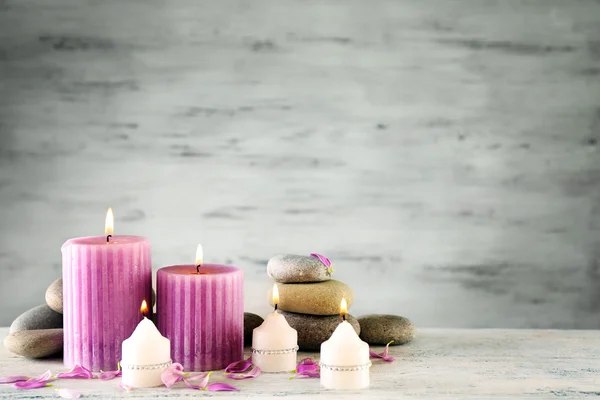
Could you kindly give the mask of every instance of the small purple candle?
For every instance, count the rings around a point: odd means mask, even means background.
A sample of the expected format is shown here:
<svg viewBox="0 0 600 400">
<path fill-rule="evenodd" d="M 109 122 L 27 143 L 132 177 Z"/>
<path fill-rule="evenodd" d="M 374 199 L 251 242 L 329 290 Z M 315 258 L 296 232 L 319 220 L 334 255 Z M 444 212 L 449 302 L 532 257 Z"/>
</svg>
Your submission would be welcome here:
<svg viewBox="0 0 600 400">
<path fill-rule="evenodd" d="M 157 273 L 157 315 L 159 332 L 171 341 L 171 355 L 174 362 L 181 363 L 186 371 L 206 371 L 222 369 L 232 362 L 243 359 L 243 321 L 244 317 L 243 296 L 243 271 L 233 266 L 202 264 L 201 255 L 197 255 L 196 265 L 177 265 L 160 268 Z M 197 254 L 201 254 L 201 246 Z"/>
<path fill-rule="evenodd" d="M 139 305 L 144 300 L 150 302 L 152 294 L 152 274 L 150 244 L 146 238 L 134 236 L 112 236 L 112 210 L 108 209 L 106 231 L 107 236 L 85 237 L 70 239 L 62 246 L 63 274 L 64 364 L 71 368 L 76 365 L 81 365 L 93 371 L 108 370 L 115 370 L 121 358 L 121 345 L 132 333 L 141 319 Z"/>
</svg>

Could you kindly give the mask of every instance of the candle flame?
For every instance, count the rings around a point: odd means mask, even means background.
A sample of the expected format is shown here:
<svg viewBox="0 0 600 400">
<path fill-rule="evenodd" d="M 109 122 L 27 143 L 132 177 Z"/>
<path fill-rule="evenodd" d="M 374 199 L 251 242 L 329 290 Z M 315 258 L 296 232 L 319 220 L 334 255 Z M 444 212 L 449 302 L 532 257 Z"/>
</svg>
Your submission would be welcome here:
<svg viewBox="0 0 600 400">
<path fill-rule="evenodd" d="M 201 244 L 198 244 L 197 251 L 196 249 L 196 254 L 195 265 L 202 265 L 203 263 L 203 249 Z"/>
<path fill-rule="evenodd" d="M 149 310 L 148 307 L 146 300 L 143 300 L 141 304 L 140 310 L 143 316 L 145 316 L 147 315 Z"/>
<path fill-rule="evenodd" d="M 105 235 L 113 235 L 114 227 L 114 217 L 113 213 L 112 208 L 109 208 L 106 215 L 105 222 Z"/>
<path fill-rule="evenodd" d="M 340 315 L 344 316 L 345 315 L 347 314 L 347 308 L 348 310 L 347 302 L 345 298 L 342 298 L 340 305 Z"/>
<path fill-rule="evenodd" d="M 273 287 L 272 294 L 273 304 L 276 305 L 279 303 L 279 293 L 277 284 L 274 284 Z"/>
</svg>

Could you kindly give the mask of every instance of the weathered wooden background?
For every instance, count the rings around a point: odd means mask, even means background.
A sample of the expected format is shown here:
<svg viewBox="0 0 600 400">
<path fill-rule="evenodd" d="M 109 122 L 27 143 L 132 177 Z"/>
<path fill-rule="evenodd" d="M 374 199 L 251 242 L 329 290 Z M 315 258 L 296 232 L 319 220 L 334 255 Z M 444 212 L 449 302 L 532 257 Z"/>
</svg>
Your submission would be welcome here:
<svg viewBox="0 0 600 400">
<path fill-rule="evenodd" d="M 334 260 L 337 278 L 346 281 L 357 294 L 353 313 L 392 312 L 408 316 L 419 326 L 600 328 L 600 2 L 591 0 L 417 1 L 337 1 L 331 0 L 189 1 L 0 0 L 0 324 L 7 324 L 22 311 L 43 301 L 44 288 L 60 274 L 60 245 L 71 236 L 103 234 L 104 212 L 111 205 L 116 213 L 116 232 L 148 236 L 153 243 L 154 266 L 193 261 L 196 243 L 203 242 L 207 261 L 235 263 L 245 269 L 247 310 L 263 313 L 267 310 L 265 261 L 276 253 L 322 253 Z"/>
</svg>

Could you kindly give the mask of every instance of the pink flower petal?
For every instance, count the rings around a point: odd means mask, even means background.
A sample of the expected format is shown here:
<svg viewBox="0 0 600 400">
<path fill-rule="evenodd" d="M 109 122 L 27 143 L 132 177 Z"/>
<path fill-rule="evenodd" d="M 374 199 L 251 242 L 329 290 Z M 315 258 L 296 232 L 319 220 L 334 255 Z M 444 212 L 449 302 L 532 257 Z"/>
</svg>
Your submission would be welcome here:
<svg viewBox="0 0 600 400">
<path fill-rule="evenodd" d="M 56 391 L 57 395 L 63 398 L 70 399 L 74 399 L 79 398 L 81 397 L 81 393 L 68 389 L 63 388 L 61 389 L 56 389 Z"/>
<path fill-rule="evenodd" d="M 241 380 L 254 378 L 260 375 L 261 375 L 261 371 L 259 367 L 258 366 L 254 366 L 246 373 L 230 373 L 226 374 L 227 377 L 231 379 L 237 380 Z"/>
<path fill-rule="evenodd" d="M 228 365 L 225 369 L 226 375 L 229 378 L 237 380 L 250 379 L 259 376 L 261 373 L 259 366 L 254 366 L 251 361 L 252 355 L 248 359 L 244 360 L 237 361 Z"/>
<path fill-rule="evenodd" d="M 91 371 L 84 367 L 79 365 L 75 365 L 71 371 L 64 373 L 60 373 L 55 377 L 62 379 L 92 379 L 93 375 Z"/>
<path fill-rule="evenodd" d="M 251 357 L 251 356 L 246 360 L 240 360 L 232 363 L 227 366 L 224 370 L 224 372 L 238 373 L 246 371 L 246 370 L 252 366 Z"/>
<path fill-rule="evenodd" d="M 310 358 L 306 358 L 301 360 L 299 364 L 297 365 L 296 370 L 297 376 L 309 377 L 310 378 L 316 377 L 320 377 L 319 364 L 315 361 Z"/>
<path fill-rule="evenodd" d="M 118 377 L 122 376 L 122 372 L 120 369 L 116 371 L 102 371 L 98 376 L 99 379 L 104 380 L 111 380 L 117 377 Z"/>
<path fill-rule="evenodd" d="M 389 353 L 389 345 L 394 341 L 390 341 L 386 346 L 383 352 L 381 353 L 375 353 L 374 351 L 370 350 L 369 351 L 371 357 L 376 358 L 382 359 L 387 362 L 392 362 L 396 359 L 392 356 L 388 355 Z"/>
<path fill-rule="evenodd" d="M 387 357 L 389 353 L 389 345 L 394 342 L 393 340 L 387 343 L 385 348 L 382 354 L 383 357 Z"/>
<path fill-rule="evenodd" d="M 374 352 L 375 351 L 369 350 L 369 353 L 371 357 L 376 358 L 382 358 L 384 357 L 379 354 Z"/>
<path fill-rule="evenodd" d="M 161 379 L 167 388 L 173 387 L 172 386 L 183 379 L 183 366 L 179 363 L 174 363 L 166 369 L 161 375 Z"/>
<path fill-rule="evenodd" d="M 196 374 L 187 376 L 183 378 L 184 383 L 189 387 L 197 390 L 201 389 L 205 389 L 208 383 L 211 372 L 204 372 Z M 192 383 L 195 381 L 201 382 L 197 384 Z"/>
<path fill-rule="evenodd" d="M 50 370 L 48 370 L 42 374 L 38 377 L 32 379 L 36 379 L 41 381 L 43 380 L 48 381 L 52 380 L 52 375 Z"/>
<path fill-rule="evenodd" d="M 302 360 L 301 360 L 299 364 L 297 365 L 296 370 L 296 371 L 300 372 L 306 370 L 314 370 L 319 368 L 319 364 L 315 361 L 310 358 L 306 358 Z"/>
<path fill-rule="evenodd" d="M 212 391 L 238 391 L 239 389 L 225 383 L 215 383 L 208 385 L 205 390 Z"/>
<path fill-rule="evenodd" d="M 18 381 L 13 383 L 13 387 L 20 389 L 31 389 L 43 387 L 48 386 L 52 386 L 48 382 L 52 381 L 52 376 L 50 371 L 46 371 L 46 372 L 38 377 L 29 379 L 25 381 Z"/>
<path fill-rule="evenodd" d="M 32 389 L 44 387 L 52 385 L 46 381 L 31 379 L 32 380 L 15 382 L 13 385 L 14 388 L 21 389 Z"/>
<path fill-rule="evenodd" d="M 121 382 L 120 387 L 127 392 L 129 392 L 133 389 L 132 387 L 122 383 Z"/>
<path fill-rule="evenodd" d="M 326 257 L 322 255 L 316 253 L 312 253 L 311 252 L 310 257 L 315 257 L 319 259 L 327 268 L 331 267 L 331 261 Z"/>
<path fill-rule="evenodd" d="M 307 371 L 299 372 L 298 371 L 297 376 L 301 377 L 314 378 L 320 378 L 320 371 L 316 370 L 314 371 Z"/>
<path fill-rule="evenodd" d="M 121 377 L 122 375 L 122 371 L 120 365 L 120 363 L 117 364 L 118 369 L 115 371 L 101 371 L 101 372 L 98 376 L 99 379 L 104 380 L 111 380 L 117 377 Z"/>
<path fill-rule="evenodd" d="M 4 377 L 0 378 L 0 384 L 4 384 L 13 383 L 20 381 L 26 381 L 31 378 L 25 376 L 7 376 L 9 377 Z"/>
</svg>

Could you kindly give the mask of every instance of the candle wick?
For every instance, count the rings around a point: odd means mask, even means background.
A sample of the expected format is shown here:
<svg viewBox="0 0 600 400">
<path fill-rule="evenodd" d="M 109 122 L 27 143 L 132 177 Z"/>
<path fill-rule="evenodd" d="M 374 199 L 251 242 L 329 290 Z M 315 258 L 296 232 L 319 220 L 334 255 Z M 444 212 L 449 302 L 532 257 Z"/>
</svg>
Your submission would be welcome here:
<svg viewBox="0 0 600 400">
<path fill-rule="evenodd" d="M 278 309 L 278 305 L 276 302 L 274 307 L 275 311 L 279 310 Z"/>
<path fill-rule="evenodd" d="M 196 267 L 198 275 L 199 273 L 200 275 L 200 268 L 202 265 L 203 264 L 198 264 Z"/>
<path fill-rule="evenodd" d="M 110 234 L 106 236 L 106 242 L 109 243 L 109 241 L 112 236 L 112 234 L 111 236 Z"/>
<path fill-rule="evenodd" d="M 344 314 L 346 313 L 342 314 L 342 317 L 343 321 L 346 321 L 346 314 Z"/>
</svg>

